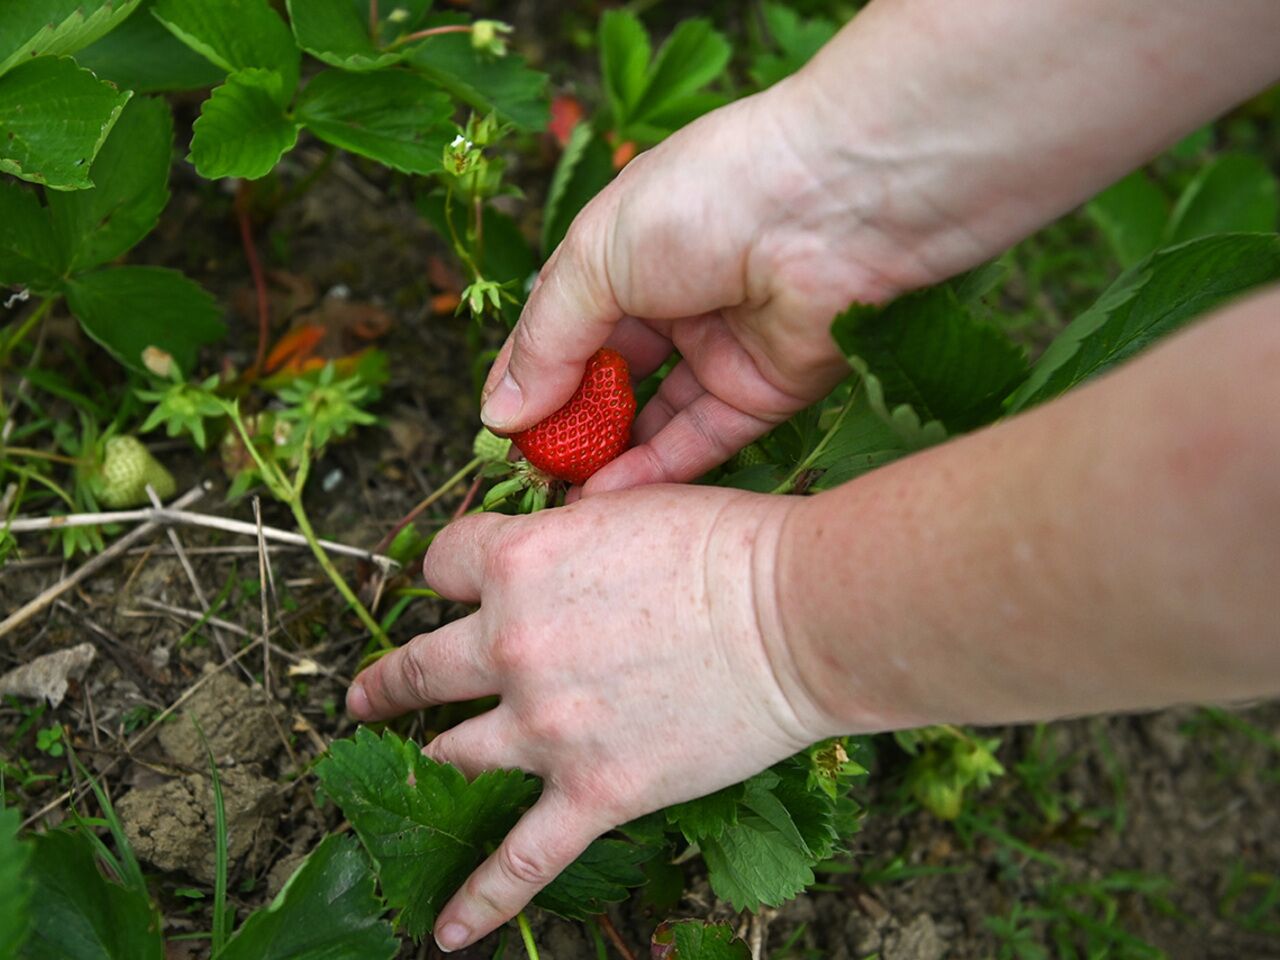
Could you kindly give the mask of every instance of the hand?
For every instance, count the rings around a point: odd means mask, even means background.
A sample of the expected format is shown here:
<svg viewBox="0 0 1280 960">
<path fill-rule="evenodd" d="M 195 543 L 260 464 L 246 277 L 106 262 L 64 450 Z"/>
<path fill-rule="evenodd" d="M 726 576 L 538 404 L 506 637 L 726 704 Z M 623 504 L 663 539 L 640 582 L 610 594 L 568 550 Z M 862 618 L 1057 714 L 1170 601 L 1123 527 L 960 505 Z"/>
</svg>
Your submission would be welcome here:
<svg viewBox="0 0 1280 960">
<path fill-rule="evenodd" d="M 637 158 L 578 215 L 565 239 L 543 269 L 517 327 L 496 360 L 486 385 L 483 418 L 490 427 L 506 433 L 530 426 L 565 403 L 578 383 L 587 358 L 606 342 L 624 354 L 639 377 L 649 374 L 677 349 L 682 359 L 634 423 L 635 447 L 595 475 L 585 486 L 586 495 L 645 483 L 692 480 L 830 390 L 849 370 L 828 331 L 831 320 L 853 300 L 879 301 L 927 278 L 889 277 L 875 268 L 878 262 L 906 263 L 910 258 L 891 256 L 861 197 L 833 188 L 830 153 L 815 109 L 797 77 L 765 92 L 709 114 Z"/>
<path fill-rule="evenodd" d="M 469 776 L 494 768 L 519 768 L 544 778 L 542 797 L 445 907 L 436 926 L 437 941 L 451 950 L 470 943 L 512 917 L 600 834 L 639 815 L 728 786 L 834 732 L 799 683 L 774 612 L 773 553 L 795 501 L 717 488 L 656 486 L 588 498 L 565 508 L 519 517 L 484 514 L 454 522 L 438 535 L 424 562 L 426 580 L 446 598 L 481 605 L 479 611 L 411 641 L 359 675 L 348 695 L 348 708 L 359 720 L 379 720 L 444 702 L 499 694 L 501 705 L 444 733 L 425 748 L 429 757 L 456 765 Z"/>
</svg>

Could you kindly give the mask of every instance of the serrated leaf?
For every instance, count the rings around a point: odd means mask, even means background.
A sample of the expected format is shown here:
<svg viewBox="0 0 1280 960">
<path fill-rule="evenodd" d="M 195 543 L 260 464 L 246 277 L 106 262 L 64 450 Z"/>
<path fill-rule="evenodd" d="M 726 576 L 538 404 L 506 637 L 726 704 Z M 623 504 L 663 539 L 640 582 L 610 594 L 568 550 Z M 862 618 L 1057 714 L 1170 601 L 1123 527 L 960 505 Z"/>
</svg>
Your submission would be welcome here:
<svg viewBox="0 0 1280 960">
<path fill-rule="evenodd" d="M 732 50 L 728 40 L 713 28 L 709 19 L 691 18 L 682 21 L 660 49 L 647 75 L 643 94 L 632 108 L 629 121 L 642 122 L 676 111 L 679 104 L 692 96 L 721 75 L 728 65 Z M 698 112 L 706 112 L 699 103 Z"/>
<path fill-rule="evenodd" d="M 92 44 L 79 51 L 75 59 L 82 66 L 94 72 L 99 78 L 116 84 L 119 88 L 132 90 L 135 94 L 190 90 L 214 85 L 224 79 L 226 71 L 211 63 L 182 42 L 153 16 L 151 0 L 144 0 L 123 23 Z"/>
<path fill-rule="evenodd" d="M 369 863 L 353 837 L 327 836 L 294 873 L 272 903 L 249 916 L 214 960 L 346 960 L 355 956 L 367 960 L 393 960 L 401 946 L 389 923 L 380 918 L 386 910 L 375 892 L 375 879 Z"/>
<path fill-rule="evenodd" d="M 39 57 L 14 68 L 0 79 L 0 171 L 58 190 L 83 189 L 93 185 L 88 175 L 94 158 L 131 94 L 96 78 L 67 57 Z"/>
<path fill-rule="evenodd" d="M 1280 237 L 1275 234 L 1232 234 L 1207 237 L 1159 251 L 1120 276 L 1092 306 L 1068 325 L 1033 367 L 1029 377 L 1005 402 L 1012 414 L 1058 395 L 1079 383 L 1108 370 L 1212 308 L 1259 285 L 1280 278 Z"/>
<path fill-rule="evenodd" d="M 654 855 L 654 850 L 621 840 L 597 839 L 567 868 L 534 898 L 535 904 L 566 919 L 583 920 L 604 912 L 607 905 L 625 900 L 631 889 L 645 884 L 647 876 L 641 866 Z"/>
<path fill-rule="evenodd" d="M 172 156 L 173 126 L 168 106 L 161 100 L 137 97 L 126 106 L 94 162 L 90 174 L 96 186 L 87 190 L 49 194 L 49 215 L 61 252 L 61 260 L 73 272 L 99 265 L 126 252 L 153 229 L 168 200 L 168 179 Z"/>
<path fill-rule="evenodd" d="M 388 729 L 381 737 L 362 727 L 353 739 L 336 741 L 315 769 L 325 792 L 343 811 L 373 859 L 388 903 L 401 911 L 396 924 L 418 940 L 430 930 L 441 906 L 486 857 L 489 848 L 500 842 L 539 791 L 539 783 L 517 771 L 488 771 L 469 783 L 455 768 L 428 760 L 414 742 L 402 740 Z"/>
<path fill-rule="evenodd" d="M 713 924 L 697 920 L 688 920 L 662 924 L 652 937 L 651 954 L 654 960 L 747 960 L 751 955 L 746 943 L 735 938 L 733 930 L 728 924 Z"/>
<path fill-rule="evenodd" d="M 738 783 L 702 797 L 667 807 L 664 812 L 667 822 L 679 829 L 689 843 L 698 843 L 704 838 L 715 838 L 727 827 L 736 823 L 739 814 L 740 804 L 746 793 L 746 783 Z"/>
<path fill-rule="evenodd" d="M 946 438 L 946 429 L 937 421 L 923 421 L 911 405 L 901 404 L 891 410 L 887 406 L 879 380 L 857 361 L 862 368 L 852 393 L 822 442 L 822 446 L 810 465 L 824 473 L 811 485 L 814 490 L 829 489 L 908 454 L 940 442 Z"/>
<path fill-rule="evenodd" d="M 173 34 L 202 56 L 228 73 L 254 68 L 274 71 L 281 78 L 277 96 L 281 105 L 287 103 L 297 86 L 301 55 L 288 28 L 266 0 L 222 0 L 198 2 L 191 0 L 156 0 L 153 13 Z"/>
<path fill-rule="evenodd" d="M 229 177 L 257 179 L 270 172 L 283 154 L 295 145 L 301 125 L 285 114 L 278 97 L 281 81 L 279 75 L 270 70 L 248 69 L 231 74 L 223 85 L 216 88 L 202 106 L 200 116 L 193 125 L 190 158 L 201 176 L 211 180 Z"/>
<path fill-rule="evenodd" d="M 10 960 L 18 956 L 18 950 L 26 938 L 29 925 L 29 913 L 32 885 L 26 871 L 32 852 L 32 844 L 18 839 L 21 816 L 17 809 L 0 807 L 0 960 Z"/>
<path fill-rule="evenodd" d="M 1216 157 L 1200 171 L 1182 193 L 1169 220 L 1168 243 L 1174 244 L 1218 233 L 1275 231 L 1280 214 L 1280 192 L 1277 188 L 1277 177 L 1260 157 L 1244 153 L 1228 153 Z"/>
<path fill-rule="evenodd" d="M 141 356 L 146 348 L 155 347 L 171 355 L 180 370 L 189 371 L 195 368 L 198 349 L 226 335 L 220 311 L 212 296 L 178 271 L 157 267 L 125 266 L 104 269 L 74 277 L 66 286 L 67 303 L 87 333 L 125 365 L 139 372 L 147 372 Z"/>
<path fill-rule="evenodd" d="M 390 50 L 379 48 L 370 36 L 367 9 L 349 0 L 287 0 L 291 24 L 298 46 L 321 61 L 344 70 L 361 71 L 373 70 L 399 62 L 409 52 L 407 47 Z"/>
<path fill-rule="evenodd" d="M 544 256 L 548 256 L 563 239 L 573 220 L 584 206 L 614 178 L 612 151 L 602 138 L 594 132 L 589 124 L 581 123 L 575 127 L 554 171 L 545 207 L 541 243 Z"/>
<path fill-rule="evenodd" d="M 965 431 L 994 420 L 1001 412 L 1001 400 L 1027 375 L 1024 351 L 993 324 L 981 318 L 961 303 L 953 290 L 945 285 L 901 298 L 880 311 L 854 307 L 836 319 L 831 330 L 846 357 L 859 358 L 880 381 L 889 407 L 907 403 L 925 420 L 937 420 L 953 432 Z"/>
<path fill-rule="evenodd" d="M 737 823 L 726 827 L 718 837 L 705 839 L 699 846 L 708 868 L 711 887 L 718 897 L 729 902 L 737 910 L 758 910 L 761 904 L 777 906 L 797 895 L 813 882 L 812 858 L 763 818 L 751 815 L 740 817 Z"/>
<path fill-rule="evenodd" d="M 1085 212 L 1100 230 L 1123 267 L 1129 267 L 1151 253 L 1160 245 L 1169 217 L 1169 203 L 1160 187 L 1141 169 L 1125 177 L 1098 195 L 1086 205 Z"/>
<path fill-rule="evenodd" d="M 638 18 L 628 10 L 606 10 L 600 20 L 598 39 L 599 43 L 602 81 L 615 124 L 620 125 L 631 116 L 634 107 L 644 94 L 651 55 L 651 46 L 648 33 Z"/>
<path fill-rule="evenodd" d="M 501 118 L 525 130 L 535 131 L 545 129 L 549 118 L 549 102 L 545 92 L 549 79 L 547 75 L 528 67 L 523 57 L 513 54 L 498 58 L 485 56 L 472 48 L 469 36 L 461 33 L 431 37 L 412 47 L 407 61 L 416 70 L 462 101 L 480 111 L 494 111 Z M 443 15 L 432 20 L 437 25 L 468 22 L 466 17 Z"/>
<path fill-rule="evenodd" d="M 0 76 L 19 63 L 41 56 L 72 54 L 103 36 L 128 17 L 140 0 L 5 0 L 0 6 Z"/>
<path fill-rule="evenodd" d="M 300 95 L 295 115 L 306 127 L 323 140 L 406 173 L 424 174 L 439 170 L 444 147 L 457 132 L 450 122 L 452 100 L 428 79 L 405 71 L 382 71 L 367 74 L 324 71 L 312 79 Z"/>
<path fill-rule="evenodd" d="M 95 848 L 87 836 L 79 832 L 54 831 L 34 837 L 34 853 L 28 871 L 34 886 L 31 935 L 21 956 L 28 960 L 162 960 L 161 918 L 147 896 L 137 889 L 128 889 L 106 879 L 95 862 Z"/>
<path fill-rule="evenodd" d="M 41 205 L 34 190 L 9 180 L 0 180 L 0 286 L 28 286 L 37 293 L 50 294 L 58 290 L 65 267 L 47 212 Z"/>
</svg>

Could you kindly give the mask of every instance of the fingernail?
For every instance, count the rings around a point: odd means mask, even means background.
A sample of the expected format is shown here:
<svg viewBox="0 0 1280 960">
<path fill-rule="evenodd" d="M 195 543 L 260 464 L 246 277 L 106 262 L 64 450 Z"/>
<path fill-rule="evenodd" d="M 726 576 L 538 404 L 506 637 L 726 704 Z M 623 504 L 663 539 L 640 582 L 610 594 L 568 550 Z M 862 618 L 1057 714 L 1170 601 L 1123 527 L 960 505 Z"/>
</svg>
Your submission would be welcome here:
<svg viewBox="0 0 1280 960">
<path fill-rule="evenodd" d="M 348 712 L 358 719 L 365 719 L 370 714 L 370 704 L 368 696 L 361 683 L 357 682 L 352 684 L 347 693 L 346 704 Z"/>
<path fill-rule="evenodd" d="M 518 416 L 523 405 L 521 389 L 508 371 L 506 372 L 499 383 L 485 400 L 481 410 L 481 418 L 485 425 L 492 429 L 502 430 Z"/>
<path fill-rule="evenodd" d="M 444 952 L 451 952 L 465 946 L 470 938 L 470 933 L 466 927 L 458 923 L 447 923 L 436 934 L 435 939 L 438 947 Z"/>
</svg>

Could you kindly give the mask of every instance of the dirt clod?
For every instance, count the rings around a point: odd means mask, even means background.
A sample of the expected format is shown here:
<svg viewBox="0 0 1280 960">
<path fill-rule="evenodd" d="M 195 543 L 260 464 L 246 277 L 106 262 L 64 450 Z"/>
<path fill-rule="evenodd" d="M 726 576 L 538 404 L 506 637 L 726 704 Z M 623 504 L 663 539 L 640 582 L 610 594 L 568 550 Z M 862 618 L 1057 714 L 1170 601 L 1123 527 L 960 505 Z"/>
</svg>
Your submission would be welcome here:
<svg viewBox="0 0 1280 960">
<path fill-rule="evenodd" d="M 173 761 L 197 770 L 207 766 L 207 758 L 199 731 L 203 731 L 216 762 L 221 766 L 228 763 L 262 763 L 274 756 L 281 746 L 276 724 L 276 708 L 266 697 L 262 690 L 249 687 L 223 671 L 208 678 L 203 687 L 194 694 L 174 721 L 164 726 L 159 733 L 160 743 Z"/>
</svg>

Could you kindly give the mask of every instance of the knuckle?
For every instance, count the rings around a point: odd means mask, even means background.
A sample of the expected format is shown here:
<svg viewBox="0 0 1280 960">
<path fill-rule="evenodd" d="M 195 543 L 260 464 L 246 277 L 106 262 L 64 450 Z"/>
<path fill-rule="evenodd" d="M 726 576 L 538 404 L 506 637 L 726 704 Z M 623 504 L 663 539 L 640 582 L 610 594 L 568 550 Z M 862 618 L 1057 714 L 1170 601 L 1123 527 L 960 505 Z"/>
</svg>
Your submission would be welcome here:
<svg viewBox="0 0 1280 960">
<path fill-rule="evenodd" d="M 521 884 L 542 887 L 554 880 L 555 872 L 549 858 L 544 853 L 529 846 L 508 842 L 499 847 L 497 859 L 498 868 L 509 878 Z"/>
<path fill-rule="evenodd" d="M 434 702 L 432 695 L 432 688 L 428 675 L 428 671 L 421 652 L 422 644 L 413 644 L 406 649 L 401 666 L 404 681 L 412 697 L 421 702 Z"/>
<path fill-rule="evenodd" d="M 520 673 L 530 668 L 536 660 L 536 644 L 531 634 L 525 630 L 508 628 L 495 635 L 491 649 L 491 657 L 494 667 L 501 673 Z"/>
<path fill-rule="evenodd" d="M 515 525 L 513 529 L 501 539 L 496 548 L 489 553 L 487 560 L 489 578 L 499 582 L 518 582 L 537 564 L 539 548 L 536 536 L 526 527 Z"/>
</svg>

